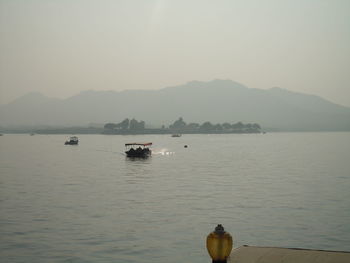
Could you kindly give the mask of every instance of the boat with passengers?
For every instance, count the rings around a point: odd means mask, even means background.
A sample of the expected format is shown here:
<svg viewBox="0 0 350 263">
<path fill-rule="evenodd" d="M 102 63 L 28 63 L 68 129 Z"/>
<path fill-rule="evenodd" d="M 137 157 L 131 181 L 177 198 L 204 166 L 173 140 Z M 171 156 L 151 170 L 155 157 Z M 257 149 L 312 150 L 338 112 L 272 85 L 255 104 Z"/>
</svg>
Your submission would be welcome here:
<svg viewBox="0 0 350 263">
<path fill-rule="evenodd" d="M 126 149 L 125 153 L 127 157 L 136 157 L 145 158 L 151 156 L 152 151 L 151 150 L 149 147 L 153 144 L 150 142 L 147 143 L 126 143 L 125 145 Z"/>
<path fill-rule="evenodd" d="M 78 137 L 74 136 L 73 136 L 69 138 L 70 139 L 66 141 L 65 144 L 66 145 L 78 145 L 79 139 L 78 141 Z"/>
</svg>

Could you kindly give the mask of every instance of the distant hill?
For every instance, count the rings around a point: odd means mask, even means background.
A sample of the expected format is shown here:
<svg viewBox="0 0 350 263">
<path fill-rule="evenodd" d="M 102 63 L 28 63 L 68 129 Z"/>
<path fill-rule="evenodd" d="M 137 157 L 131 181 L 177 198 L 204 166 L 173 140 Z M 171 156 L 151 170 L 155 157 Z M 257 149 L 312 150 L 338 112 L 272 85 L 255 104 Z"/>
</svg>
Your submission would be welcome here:
<svg viewBox="0 0 350 263">
<path fill-rule="evenodd" d="M 168 125 L 181 116 L 188 123 L 209 121 L 213 123 L 233 122 L 258 123 L 264 128 L 288 131 L 350 131 L 350 108 L 338 105 L 317 96 L 293 92 L 278 88 L 273 88 L 266 90 L 249 88 L 232 80 L 214 80 L 209 82 L 193 81 L 181 86 L 170 87 L 159 90 L 130 90 L 118 92 L 114 91 L 85 91 L 72 97 L 65 99 L 48 98 L 39 93 L 31 93 L 19 98 L 11 103 L 0 106 L 0 126 L 41 126 L 45 125 L 58 126 L 77 126 L 95 123 L 119 122 L 127 117 L 143 120 L 148 124 L 159 125 Z"/>
</svg>

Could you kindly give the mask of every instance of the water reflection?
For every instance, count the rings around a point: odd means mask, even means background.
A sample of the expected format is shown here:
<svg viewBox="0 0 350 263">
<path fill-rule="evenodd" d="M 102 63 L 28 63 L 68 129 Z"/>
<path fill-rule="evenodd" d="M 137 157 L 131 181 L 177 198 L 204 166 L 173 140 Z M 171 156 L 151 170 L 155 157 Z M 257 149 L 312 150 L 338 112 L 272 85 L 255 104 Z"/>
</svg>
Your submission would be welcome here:
<svg viewBox="0 0 350 263">
<path fill-rule="evenodd" d="M 152 174 L 152 166 L 150 165 L 152 162 L 152 157 L 143 158 L 129 157 L 125 157 L 125 161 L 126 167 L 125 165 L 124 173 L 126 180 L 125 182 L 129 184 L 137 184 L 144 181 L 144 179 L 145 179 L 149 178 Z"/>
<path fill-rule="evenodd" d="M 149 157 L 143 157 L 145 158 L 139 157 L 128 157 L 126 156 L 125 158 L 126 162 L 137 163 L 144 163 L 148 164 L 151 163 L 151 159 L 153 158 Z"/>
<path fill-rule="evenodd" d="M 154 149 L 152 152 L 153 155 L 172 155 L 176 153 L 174 151 L 170 151 L 166 148 L 161 148 L 163 149 Z"/>
</svg>

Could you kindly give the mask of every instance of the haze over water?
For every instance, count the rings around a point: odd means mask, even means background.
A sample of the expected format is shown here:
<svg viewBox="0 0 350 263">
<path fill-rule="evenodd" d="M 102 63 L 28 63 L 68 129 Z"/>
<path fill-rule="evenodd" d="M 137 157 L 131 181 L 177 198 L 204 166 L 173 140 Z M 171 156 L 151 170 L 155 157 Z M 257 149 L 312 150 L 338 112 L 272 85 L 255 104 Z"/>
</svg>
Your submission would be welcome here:
<svg viewBox="0 0 350 263">
<path fill-rule="evenodd" d="M 338 250 L 350 250 L 350 133 L 267 133 L 269 134 L 195 135 L 184 135 L 179 138 L 172 138 L 168 135 L 124 136 L 79 135 L 80 146 L 64 146 L 65 135 L 7 135 L 0 137 L 0 258 L 6 262 L 210 262 L 205 247 L 205 237 L 220 222 L 234 237 L 234 247 L 245 245 L 275 246 Z M 128 160 L 123 154 L 125 142 L 154 142 L 153 156 L 145 160 Z"/>
</svg>

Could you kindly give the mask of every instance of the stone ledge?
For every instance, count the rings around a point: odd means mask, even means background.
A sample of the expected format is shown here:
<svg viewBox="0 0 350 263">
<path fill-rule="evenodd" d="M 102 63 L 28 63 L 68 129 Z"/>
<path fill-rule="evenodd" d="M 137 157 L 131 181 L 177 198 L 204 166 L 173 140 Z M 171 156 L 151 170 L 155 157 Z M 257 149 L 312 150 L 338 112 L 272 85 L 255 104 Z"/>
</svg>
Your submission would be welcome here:
<svg viewBox="0 0 350 263">
<path fill-rule="evenodd" d="M 290 248 L 268 247 L 246 246 L 247 245 L 240 247 L 233 250 L 228 261 L 232 263 L 350 263 L 350 252 L 340 251 L 314 250 L 310 249 Z"/>
</svg>

